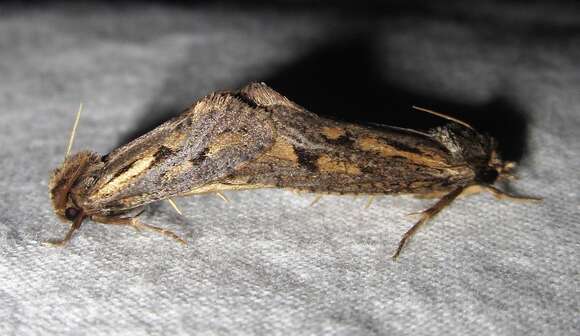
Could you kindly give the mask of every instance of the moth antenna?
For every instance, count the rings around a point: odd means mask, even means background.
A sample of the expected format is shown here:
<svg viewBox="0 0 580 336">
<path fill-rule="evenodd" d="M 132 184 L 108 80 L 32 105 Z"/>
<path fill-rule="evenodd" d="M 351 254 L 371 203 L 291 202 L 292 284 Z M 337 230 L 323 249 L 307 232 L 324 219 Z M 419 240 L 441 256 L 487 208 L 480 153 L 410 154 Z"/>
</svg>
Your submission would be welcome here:
<svg viewBox="0 0 580 336">
<path fill-rule="evenodd" d="M 74 139 L 78 125 L 83 107 L 83 103 L 81 102 L 78 109 L 73 127 L 70 136 L 68 143 L 67 150 L 65 155 L 65 159 L 69 156 L 72 149 L 72 144 L 73 146 Z"/>
<path fill-rule="evenodd" d="M 404 131 L 421 135 L 428 137 L 431 137 L 431 135 L 427 133 L 412 129 L 408 128 L 401 127 L 389 125 L 387 125 L 379 123 L 368 123 L 371 125 L 387 128 L 393 129 L 396 130 L 400 130 Z"/>
<path fill-rule="evenodd" d="M 178 208 L 177 204 L 171 199 L 167 199 L 167 200 L 169 203 L 173 208 L 179 215 L 183 216 L 183 215 L 182 211 Z"/>
<path fill-rule="evenodd" d="M 413 109 L 429 113 L 440 117 L 457 123 L 466 127 L 470 129 L 474 130 L 474 128 L 465 122 L 464 122 L 460 120 L 444 114 L 439 112 L 435 112 L 435 111 L 420 107 L 416 106 L 412 106 Z"/>
</svg>

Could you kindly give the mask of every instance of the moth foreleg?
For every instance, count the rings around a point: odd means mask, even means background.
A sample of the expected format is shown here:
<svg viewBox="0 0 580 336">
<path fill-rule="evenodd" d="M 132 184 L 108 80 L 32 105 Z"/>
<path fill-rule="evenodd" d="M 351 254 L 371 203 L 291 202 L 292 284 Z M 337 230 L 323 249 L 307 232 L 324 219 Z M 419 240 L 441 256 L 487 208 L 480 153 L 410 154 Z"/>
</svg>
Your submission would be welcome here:
<svg viewBox="0 0 580 336">
<path fill-rule="evenodd" d="M 370 207 L 375 199 L 375 195 L 372 195 L 368 196 L 368 199 L 364 207 L 364 209 L 366 209 L 370 208 Z"/>
<path fill-rule="evenodd" d="M 81 213 L 76 217 L 72 223 L 70 228 L 63 239 L 57 240 L 50 240 L 46 242 L 45 243 L 45 244 L 56 247 L 61 247 L 67 244 L 71 239 L 75 231 L 77 231 L 80 227 L 84 219 L 86 218 L 84 214 Z"/>
<path fill-rule="evenodd" d="M 442 210 L 449 205 L 464 191 L 465 187 L 459 187 L 442 197 L 439 201 L 429 208 L 421 212 L 421 217 L 403 236 L 400 242 L 396 251 L 392 257 L 393 259 L 397 259 L 401 252 L 403 247 L 407 245 L 409 240 L 414 236 L 419 229 Z"/>
</svg>

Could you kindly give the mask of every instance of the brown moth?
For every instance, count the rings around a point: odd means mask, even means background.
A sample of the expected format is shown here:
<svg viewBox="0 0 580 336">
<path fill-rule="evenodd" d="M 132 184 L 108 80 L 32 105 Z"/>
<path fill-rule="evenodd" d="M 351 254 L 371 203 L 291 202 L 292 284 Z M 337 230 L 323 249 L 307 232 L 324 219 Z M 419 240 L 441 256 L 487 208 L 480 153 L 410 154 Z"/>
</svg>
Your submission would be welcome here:
<svg viewBox="0 0 580 336">
<path fill-rule="evenodd" d="M 262 83 L 252 83 L 237 92 L 217 92 L 200 99 L 179 116 L 104 156 L 86 150 L 66 157 L 63 164 L 53 172 L 49 185 L 54 210 L 58 217 L 72 225 L 64 239 L 51 242 L 56 245 L 64 245 L 85 219 L 104 224 L 119 224 L 158 231 L 181 241 L 179 237 L 167 230 L 141 223 L 137 218 L 146 204 L 176 197 L 213 192 L 259 188 L 282 188 L 316 193 L 361 194 L 408 194 L 441 198 L 434 205 L 421 213 L 421 219 L 404 235 L 394 256 L 397 257 L 409 238 L 426 222 L 463 193 L 486 190 L 499 198 L 532 199 L 509 195 L 492 186 L 497 179 L 510 177 L 514 164 L 500 160 L 493 138 L 478 133 L 467 124 L 449 117 L 453 122 L 445 126 L 432 129 L 426 133 L 393 127 L 376 128 L 326 119 L 306 110 Z"/>
</svg>

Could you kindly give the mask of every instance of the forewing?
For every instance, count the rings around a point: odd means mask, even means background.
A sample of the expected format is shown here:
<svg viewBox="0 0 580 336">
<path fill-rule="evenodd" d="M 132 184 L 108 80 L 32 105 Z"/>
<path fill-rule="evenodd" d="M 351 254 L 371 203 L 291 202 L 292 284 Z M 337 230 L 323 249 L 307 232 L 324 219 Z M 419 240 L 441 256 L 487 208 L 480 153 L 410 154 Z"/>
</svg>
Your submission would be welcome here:
<svg viewBox="0 0 580 336">
<path fill-rule="evenodd" d="M 255 104 L 270 110 L 276 133 L 274 144 L 269 150 L 254 160 L 248 162 L 225 180 L 223 185 L 272 186 L 318 192 L 345 193 L 424 193 L 434 191 L 445 191 L 452 185 L 466 183 L 473 178 L 473 170 L 463 162 L 458 162 L 443 145 L 427 134 L 395 128 L 372 128 L 326 119 L 309 112 L 263 84 L 250 84 L 241 91 L 246 98 Z"/>
<path fill-rule="evenodd" d="M 147 134 L 112 152 L 106 159 L 106 164 L 86 201 L 86 206 L 94 210 L 110 213 L 129 209 L 158 200 L 181 194 L 221 179 L 229 175 L 246 162 L 256 158 L 273 143 L 274 133 L 270 113 L 263 108 L 252 106 L 241 100 L 233 93 L 224 92 L 212 94 L 200 100 L 180 116 L 160 126 Z"/>
</svg>

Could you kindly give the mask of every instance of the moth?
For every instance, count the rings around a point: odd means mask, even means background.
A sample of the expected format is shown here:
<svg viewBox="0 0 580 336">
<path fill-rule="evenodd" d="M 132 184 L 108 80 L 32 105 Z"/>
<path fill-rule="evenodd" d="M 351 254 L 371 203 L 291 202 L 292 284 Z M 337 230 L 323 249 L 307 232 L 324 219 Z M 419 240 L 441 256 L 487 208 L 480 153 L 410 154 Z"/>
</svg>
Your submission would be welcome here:
<svg viewBox="0 0 580 336">
<path fill-rule="evenodd" d="M 313 114 L 262 83 L 252 83 L 237 91 L 215 92 L 197 101 L 180 115 L 164 123 L 148 133 L 103 156 L 90 151 L 82 151 L 72 155 L 67 154 L 63 163 L 51 174 L 49 191 L 56 216 L 72 225 L 63 239 L 51 241 L 53 245 L 64 245 L 87 218 L 97 223 L 123 225 L 153 230 L 184 242 L 171 231 L 141 223 L 138 217 L 148 203 L 185 196 L 225 191 L 261 188 L 281 188 L 322 194 L 411 195 L 440 198 L 434 205 L 420 213 L 421 217 L 404 235 L 395 253 L 395 259 L 418 229 L 462 194 L 486 190 L 498 198 L 535 199 L 511 195 L 493 186 L 496 181 L 510 177 L 515 164 L 502 161 L 496 150 L 496 142 L 491 136 L 481 134 L 464 122 L 427 110 L 450 120 L 449 124 L 425 132 L 388 126 L 374 127 L 332 120 Z"/>
</svg>

